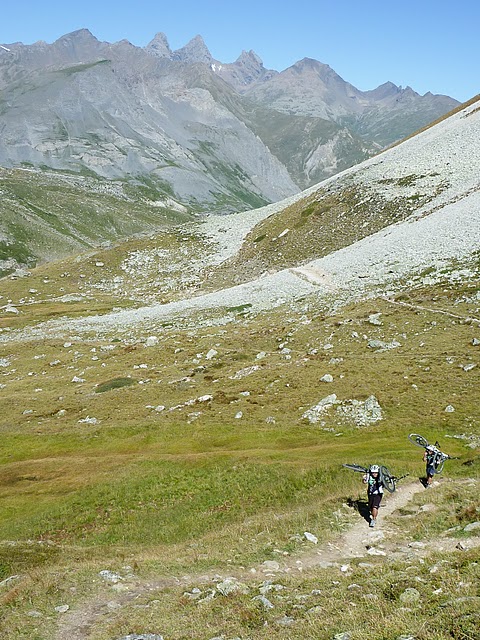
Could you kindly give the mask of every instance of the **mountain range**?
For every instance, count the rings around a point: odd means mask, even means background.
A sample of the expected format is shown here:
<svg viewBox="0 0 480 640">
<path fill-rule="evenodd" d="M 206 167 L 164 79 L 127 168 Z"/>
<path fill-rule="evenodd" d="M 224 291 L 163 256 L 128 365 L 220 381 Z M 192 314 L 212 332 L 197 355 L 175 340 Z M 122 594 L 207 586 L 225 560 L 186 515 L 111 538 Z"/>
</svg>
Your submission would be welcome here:
<svg viewBox="0 0 480 640">
<path fill-rule="evenodd" d="M 282 72 L 265 69 L 258 54 L 244 51 L 234 63 L 225 64 L 214 59 L 200 35 L 175 52 L 170 49 L 166 36 L 159 32 L 145 48 L 134 46 L 125 40 L 113 44 L 99 41 L 86 28 L 66 35 L 51 44 L 40 42 L 30 45 L 5 43 L 0 49 L 0 166 L 39 168 L 149 185 L 161 197 L 172 197 L 193 211 L 231 212 L 281 199 L 363 160 L 449 111 L 459 103 L 454 99 L 429 93 L 421 96 L 408 87 L 404 89 L 387 82 L 373 91 L 361 92 L 340 77 L 329 66 L 307 57 Z"/>
</svg>

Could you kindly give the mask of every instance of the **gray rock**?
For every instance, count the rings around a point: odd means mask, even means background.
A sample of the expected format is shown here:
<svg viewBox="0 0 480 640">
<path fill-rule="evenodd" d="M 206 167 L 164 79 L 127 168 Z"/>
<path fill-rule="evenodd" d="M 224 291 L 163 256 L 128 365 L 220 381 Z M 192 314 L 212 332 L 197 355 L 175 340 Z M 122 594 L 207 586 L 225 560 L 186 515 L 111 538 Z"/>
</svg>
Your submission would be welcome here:
<svg viewBox="0 0 480 640">
<path fill-rule="evenodd" d="M 314 615 L 320 615 L 324 613 L 324 611 L 322 607 L 318 605 L 307 610 L 307 614 Z"/>
<path fill-rule="evenodd" d="M 320 378 L 320 381 L 327 383 L 330 383 L 334 381 L 333 376 L 330 374 L 326 374 Z"/>
<path fill-rule="evenodd" d="M 197 601 L 198 604 L 202 604 L 210 601 L 214 599 L 217 593 L 218 592 L 214 589 L 208 589 L 205 594 L 203 598 L 202 598 Z"/>
<path fill-rule="evenodd" d="M 55 607 L 55 611 L 58 613 L 66 613 L 68 610 L 69 612 L 70 606 L 66 604 L 64 605 L 60 605 Z"/>
<path fill-rule="evenodd" d="M 0 588 L 7 585 L 11 582 L 20 578 L 20 575 L 12 575 L 2 581 L 0 581 Z"/>
<path fill-rule="evenodd" d="M 263 571 L 279 571 L 280 569 L 280 565 L 278 562 L 274 561 L 264 561 L 262 564 Z"/>
<path fill-rule="evenodd" d="M 304 532 L 304 536 L 306 539 L 314 544 L 317 544 L 318 542 L 318 538 L 313 534 L 309 532 Z"/>
<path fill-rule="evenodd" d="M 370 547 L 367 551 L 368 556 L 369 555 L 376 556 L 386 556 L 386 552 L 382 550 L 378 549 L 374 547 Z"/>
<path fill-rule="evenodd" d="M 118 582 L 123 580 L 123 577 L 109 570 L 103 570 L 99 572 L 100 577 L 101 577 L 106 581 L 112 583 L 118 583 Z"/>
<path fill-rule="evenodd" d="M 118 639 L 119 640 L 164 640 L 164 636 L 156 634 L 152 634 L 149 633 L 145 634 L 130 634 L 126 636 L 124 636 Z"/>
<path fill-rule="evenodd" d="M 319 421 L 332 405 L 337 404 L 338 402 L 336 394 L 332 394 L 325 397 L 319 401 L 316 405 L 312 407 L 303 414 L 302 418 L 308 419 L 309 422 L 314 424 Z"/>
<path fill-rule="evenodd" d="M 340 419 L 353 423 L 358 427 L 368 426 L 369 424 L 373 424 L 383 419 L 383 415 L 381 407 L 374 395 L 370 395 L 364 402 L 354 399 L 342 402 L 342 404 L 336 408 L 336 412 Z"/>
<path fill-rule="evenodd" d="M 369 348 L 377 350 L 377 352 L 381 352 L 397 348 L 402 344 L 395 340 L 389 343 L 379 340 L 368 340 L 368 346 Z"/>
<path fill-rule="evenodd" d="M 463 530 L 466 532 L 469 532 L 474 531 L 480 529 L 480 521 L 476 521 L 465 526 Z"/>
<path fill-rule="evenodd" d="M 257 602 L 258 602 L 266 609 L 273 609 L 274 607 L 270 600 L 263 595 L 259 595 L 252 598 L 252 601 Z"/>
<path fill-rule="evenodd" d="M 289 616 L 285 615 L 284 616 L 275 620 L 275 622 L 277 625 L 286 627 L 291 626 L 295 623 L 295 619 Z"/>
<path fill-rule="evenodd" d="M 222 595 L 226 596 L 234 593 L 249 594 L 249 589 L 247 585 L 238 581 L 234 578 L 230 577 L 221 582 L 216 585 L 217 591 Z"/>
<path fill-rule="evenodd" d="M 476 338 L 473 338 L 472 341 L 472 345 L 475 346 L 479 346 L 480 344 L 480 339 Z"/>
<path fill-rule="evenodd" d="M 279 584 L 272 583 L 271 581 L 265 581 L 259 589 L 259 590 L 262 595 L 266 595 L 268 593 L 272 591 L 280 591 L 284 589 L 285 588 L 283 585 Z"/>
</svg>

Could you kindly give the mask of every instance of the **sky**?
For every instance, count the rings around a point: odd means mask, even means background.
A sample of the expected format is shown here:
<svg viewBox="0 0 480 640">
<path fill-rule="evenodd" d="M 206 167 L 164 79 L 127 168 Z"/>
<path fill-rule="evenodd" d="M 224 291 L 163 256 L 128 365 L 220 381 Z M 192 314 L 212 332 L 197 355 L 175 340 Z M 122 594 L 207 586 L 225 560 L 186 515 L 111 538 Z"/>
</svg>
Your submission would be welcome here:
<svg viewBox="0 0 480 640">
<path fill-rule="evenodd" d="M 267 68 L 282 71 L 306 56 L 331 66 L 343 79 L 363 91 L 373 89 L 387 81 L 403 87 L 409 86 L 422 95 L 429 91 L 465 101 L 480 93 L 480 1 L 476 0 L 450 2 L 439 0 L 362 0 L 276 0 L 212 1 L 192 0 L 82 0 L 72 3 L 61 0 L 2 0 L 0 6 L 0 44 L 20 42 L 28 44 L 41 40 L 51 43 L 64 34 L 86 27 L 100 40 L 114 42 L 125 39 L 137 46 L 145 46 L 157 32 L 164 32 L 173 51 L 180 48 L 197 35 L 201 35 L 214 58 L 225 63 L 233 62 L 244 51 L 254 50 Z"/>
</svg>

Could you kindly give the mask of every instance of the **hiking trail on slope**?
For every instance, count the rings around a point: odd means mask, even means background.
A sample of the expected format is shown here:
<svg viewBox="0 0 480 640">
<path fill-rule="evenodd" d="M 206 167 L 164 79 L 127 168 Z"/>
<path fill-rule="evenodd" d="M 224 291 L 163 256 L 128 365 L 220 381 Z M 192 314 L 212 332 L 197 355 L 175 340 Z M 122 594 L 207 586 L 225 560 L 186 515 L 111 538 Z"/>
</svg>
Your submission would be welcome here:
<svg viewBox="0 0 480 640">
<path fill-rule="evenodd" d="M 378 556 L 380 560 L 409 555 L 425 555 L 429 548 L 453 550 L 458 543 L 456 539 L 445 538 L 429 540 L 428 544 L 414 543 L 413 547 L 406 547 L 398 544 L 397 527 L 387 519 L 393 512 L 406 506 L 417 493 L 426 491 L 421 483 L 417 482 L 402 485 L 393 493 L 384 496 L 375 528 L 369 528 L 366 518 L 357 512 L 355 523 L 336 540 L 314 546 L 304 553 L 280 558 L 278 562 L 266 562 L 259 566 L 249 569 L 230 570 L 221 576 L 213 568 L 209 574 L 183 576 L 179 578 L 171 576 L 154 580 L 141 581 L 136 579 L 122 583 L 123 591 L 112 591 L 101 594 L 83 604 L 81 608 L 72 610 L 63 616 L 54 640 L 89 640 L 97 624 L 107 622 L 115 616 L 115 609 L 120 609 L 149 593 L 176 586 L 188 587 L 220 581 L 229 576 L 247 582 L 269 579 L 280 575 L 308 569 L 347 566 L 348 561 L 355 558 L 371 559 Z M 480 540 L 471 543 L 477 545 Z"/>
</svg>

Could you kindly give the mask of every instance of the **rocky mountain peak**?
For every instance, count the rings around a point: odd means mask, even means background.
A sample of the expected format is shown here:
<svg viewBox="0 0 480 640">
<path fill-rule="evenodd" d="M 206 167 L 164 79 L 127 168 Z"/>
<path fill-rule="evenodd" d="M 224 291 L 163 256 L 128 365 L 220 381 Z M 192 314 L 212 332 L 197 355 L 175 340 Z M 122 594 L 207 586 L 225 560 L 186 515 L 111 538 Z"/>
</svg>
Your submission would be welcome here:
<svg viewBox="0 0 480 640">
<path fill-rule="evenodd" d="M 98 39 L 86 28 L 82 28 L 62 36 L 53 43 L 57 45 L 59 44 L 82 43 L 99 43 Z"/>
<path fill-rule="evenodd" d="M 173 59 L 188 63 L 199 63 L 211 64 L 214 60 L 201 35 L 197 35 L 183 47 L 173 52 Z"/>
<path fill-rule="evenodd" d="M 334 78 L 338 80 L 341 80 L 340 76 L 328 65 L 311 58 L 306 57 L 289 67 L 293 70 L 298 73 L 311 72 L 315 72 L 321 79 Z"/>
<path fill-rule="evenodd" d="M 248 51 L 243 50 L 242 52 L 235 62 L 235 64 L 251 65 L 263 68 L 263 62 L 259 56 L 252 50 Z"/>
<path fill-rule="evenodd" d="M 403 95 L 406 97 L 417 97 L 419 94 L 413 90 L 410 86 L 406 86 L 402 91 Z"/>
<path fill-rule="evenodd" d="M 252 50 L 248 51 L 243 50 L 241 54 L 233 64 L 232 67 L 235 67 L 241 78 L 241 83 L 244 85 L 249 85 L 266 75 L 266 70 L 260 57 Z"/>
<path fill-rule="evenodd" d="M 148 44 L 145 48 L 147 52 L 158 57 L 165 58 L 171 58 L 172 54 L 166 35 L 162 32 L 158 32 L 154 37 Z"/>
<path fill-rule="evenodd" d="M 88 29 L 83 28 L 65 35 L 56 40 L 51 46 L 47 45 L 46 52 L 53 57 L 57 56 L 59 62 L 67 63 L 74 60 L 81 61 L 85 61 L 92 57 L 96 56 L 104 47 L 105 43 L 100 42 Z"/>
<path fill-rule="evenodd" d="M 398 95 L 401 91 L 401 88 L 389 81 L 380 85 L 375 89 L 364 93 L 369 96 L 373 99 L 380 100 L 394 96 Z"/>
</svg>

